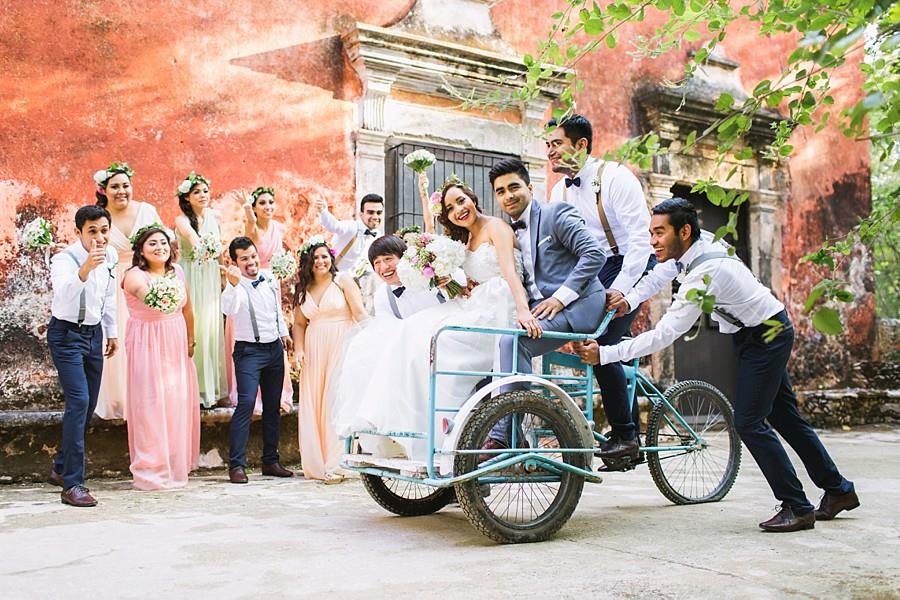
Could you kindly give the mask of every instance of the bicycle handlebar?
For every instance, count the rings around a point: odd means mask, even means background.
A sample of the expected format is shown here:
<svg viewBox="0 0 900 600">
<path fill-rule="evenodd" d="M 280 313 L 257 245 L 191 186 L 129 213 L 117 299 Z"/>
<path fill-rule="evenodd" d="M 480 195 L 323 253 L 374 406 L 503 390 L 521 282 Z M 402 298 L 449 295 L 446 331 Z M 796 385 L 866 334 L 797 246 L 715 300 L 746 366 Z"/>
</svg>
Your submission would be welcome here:
<svg viewBox="0 0 900 600">
<path fill-rule="evenodd" d="M 543 331 L 542 337 L 552 339 L 561 339 L 571 341 L 583 341 L 596 338 L 602 335 L 606 330 L 610 322 L 614 318 L 615 312 L 612 310 L 607 312 L 597 330 L 591 333 L 572 333 L 548 331 Z M 515 337 L 527 336 L 527 331 L 523 329 L 500 328 L 484 327 L 469 327 L 453 325 L 445 325 L 438 330 L 433 337 L 437 338 L 443 331 L 456 331 L 491 334 L 517 336 Z"/>
</svg>

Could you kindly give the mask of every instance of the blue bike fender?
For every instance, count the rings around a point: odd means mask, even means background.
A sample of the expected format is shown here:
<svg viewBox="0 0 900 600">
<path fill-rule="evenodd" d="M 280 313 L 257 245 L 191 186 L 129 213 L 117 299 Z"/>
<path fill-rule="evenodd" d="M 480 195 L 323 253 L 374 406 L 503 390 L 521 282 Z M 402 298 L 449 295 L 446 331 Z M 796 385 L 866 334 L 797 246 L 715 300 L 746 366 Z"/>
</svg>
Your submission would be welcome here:
<svg viewBox="0 0 900 600">
<path fill-rule="evenodd" d="M 490 401 L 492 393 L 501 387 L 516 383 L 528 383 L 537 387 L 546 389 L 559 399 L 575 418 L 581 438 L 581 447 L 588 448 L 593 447 L 594 441 L 592 429 L 581 409 L 565 391 L 553 382 L 535 375 L 514 375 L 495 381 L 481 389 L 469 398 L 462 406 L 453 419 L 453 427 L 449 434 L 445 436 L 442 448 L 444 452 L 453 452 L 457 447 L 459 437 L 475 408 L 483 402 Z M 442 454 L 440 461 L 440 471 L 442 475 L 447 475 L 453 472 L 454 455 Z"/>
</svg>

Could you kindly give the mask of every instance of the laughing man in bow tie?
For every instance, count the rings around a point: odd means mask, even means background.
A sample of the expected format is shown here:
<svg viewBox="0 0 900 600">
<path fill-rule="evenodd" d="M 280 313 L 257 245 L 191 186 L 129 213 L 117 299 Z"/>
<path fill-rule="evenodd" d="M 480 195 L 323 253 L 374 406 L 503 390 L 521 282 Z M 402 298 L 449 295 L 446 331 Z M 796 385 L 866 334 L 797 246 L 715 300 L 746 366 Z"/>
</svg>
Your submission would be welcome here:
<svg viewBox="0 0 900 600">
<path fill-rule="evenodd" d="M 285 367 L 284 352 L 293 345 L 282 313 L 277 281 L 267 272 L 259 268 L 259 259 L 256 247 L 250 238 L 241 236 L 232 240 L 228 248 L 230 259 L 238 266 L 220 267 L 225 274 L 227 283 L 221 299 L 222 312 L 235 321 L 234 371 L 238 390 L 237 406 L 232 417 L 230 432 L 229 478 L 232 483 L 247 483 L 246 468 L 246 451 L 252 414 L 258 390 L 262 400 L 263 443 L 262 474 L 277 477 L 290 477 L 294 474 L 279 463 L 278 447 L 280 430 L 280 401 Z"/>
</svg>

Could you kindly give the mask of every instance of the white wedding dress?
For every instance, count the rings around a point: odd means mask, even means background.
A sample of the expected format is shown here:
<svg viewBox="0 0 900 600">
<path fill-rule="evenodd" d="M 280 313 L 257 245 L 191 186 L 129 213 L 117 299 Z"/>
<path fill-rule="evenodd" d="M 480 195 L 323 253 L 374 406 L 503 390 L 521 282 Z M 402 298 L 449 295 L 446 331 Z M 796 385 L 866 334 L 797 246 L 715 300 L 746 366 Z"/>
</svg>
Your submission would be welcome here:
<svg viewBox="0 0 900 600">
<path fill-rule="evenodd" d="M 440 327 L 447 325 L 478 327 L 511 327 L 514 322 L 515 308 L 509 286 L 501 275 L 496 250 L 492 245 L 485 243 L 468 253 L 463 269 L 468 279 L 479 282 L 468 298 L 457 298 L 416 313 L 405 319 L 374 319 L 362 323 L 360 329 L 348 344 L 337 385 L 334 422 L 340 436 L 345 437 L 356 431 L 367 430 L 383 432 L 427 432 L 429 416 L 430 346 L 431 338 Z M 439 337 L 437 349 L 437 370 L 446 370 L 490 372 L 494 367 L 498 352 L 499 336 L 466 332 L 445 332 Z M 418 460 L 426 460 L 428 441 L 405 437 L 360 436 L 363 450 L 379 456 L 404 456 Z M 458 408 L 470 397 L 480 377 L 438 376 L 435 395 L 437 407 Z M 452 413 L 436 413 L 436 447 L 441 448 L 443 436 L 441 424 L 443 417 L 453 417 Z M 515 262 L 521 278 L 521 256 L 516 249 Z"/>
</svg>

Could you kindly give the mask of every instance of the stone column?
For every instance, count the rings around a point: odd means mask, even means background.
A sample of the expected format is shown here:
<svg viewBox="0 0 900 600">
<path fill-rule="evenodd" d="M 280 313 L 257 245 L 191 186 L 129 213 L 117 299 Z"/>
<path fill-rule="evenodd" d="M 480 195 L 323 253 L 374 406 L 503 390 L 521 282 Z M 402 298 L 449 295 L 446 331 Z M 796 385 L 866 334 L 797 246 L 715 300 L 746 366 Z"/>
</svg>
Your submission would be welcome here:
<svg viewBox="0 0 900 600">
<path fill-rule="evenodd" d="M 369 69 L 365 83 L 365 92 L 358 105 L 358 129 L 355 133 L 355 156 L 356 193 L 358 197 L 370 193 L 385 194 L 385 148 L 390 132 L 386 130 L 384 116 L 385 102 L 391 91 L 395 76 Z"/>
<path fill-rule="evenodd" d="M 749 216 L 750 268 L 757 275 L 761 282 L 774 290 L 780 290 L 781 282 L 781 256 L 782 200 L 781 195 L 775 192 L 759 190 L 751 193 L 749 200 Z"/>
<path fill-rule="evenodd" d="M 522 116 L 522 125 L 523 135 L 521 156 L 528 168 L 533 188 L 534 197 L 545 202 L 549 197 L 547 186 L 547 163 L 544 140 L 541 136 L 547 111 L 550 103 L 547 99 L 539 97 L 530 101 L 525 105 Z"/>
</svg>

